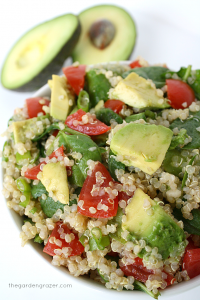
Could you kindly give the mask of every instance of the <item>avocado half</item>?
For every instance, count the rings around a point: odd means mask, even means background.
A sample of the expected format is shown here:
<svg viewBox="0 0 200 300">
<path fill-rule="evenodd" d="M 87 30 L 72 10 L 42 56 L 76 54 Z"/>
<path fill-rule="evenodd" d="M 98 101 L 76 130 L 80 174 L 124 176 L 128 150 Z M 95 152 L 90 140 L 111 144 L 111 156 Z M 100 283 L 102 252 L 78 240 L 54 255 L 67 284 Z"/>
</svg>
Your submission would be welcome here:
<svg viewBox="0 0 200 300">
<path fill-rule="evenodd" d="M 36 26 L 27 32 L 18 40 L 9 53 L 4 63 L 1 74 L 1 82 L 4 88 L 21 91 L 32 91 L 44 85 L 53 73 L 58 73 L 67 57 L 71 54 L 79 38 L 81 32 L 81 28 L 79 20 L 74 14 L 65 14 Z"/>
<path fill-rule="evenodd" d="M 72 54 L 73 60 L 78 61 L 82 64 L 92 64 L 111 61 L 115 61 L 124 60 L 128 59 L 131 54 L 135 44 L 136 36 L 136 29 L 135 24 L 131 16 L 123 9 L 117 6 L 111 5 L 98 5 L 85 10 L 79 14 L 80 21 L 82 30 L 81 31 L 81 35 L 77 44 Z M 104 49 L 100 49 L 95 46 L 92 41 L 90 35 L 91 26 L 99 20 L 104 20 L 108 21 L 113 24 L 115 30 L 115 34 L 112 40 Z"/>
</svg>

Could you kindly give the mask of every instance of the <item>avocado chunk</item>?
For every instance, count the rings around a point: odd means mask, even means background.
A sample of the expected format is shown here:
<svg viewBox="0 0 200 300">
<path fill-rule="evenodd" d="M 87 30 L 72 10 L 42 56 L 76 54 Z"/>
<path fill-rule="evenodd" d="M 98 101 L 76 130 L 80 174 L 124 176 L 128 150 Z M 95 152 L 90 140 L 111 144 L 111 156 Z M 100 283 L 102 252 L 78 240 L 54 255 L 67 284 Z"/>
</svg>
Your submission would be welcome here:
<svg viewBox="0 0 200 300">
<path fill-rule="evenodd" d="M 67 80 L 65 77 L 61 77 L 57 75 L 52 75 L 52 80 L 49 80 L 48 83 L 51 89 L 51 100 L 50 115 L 56 119 L 65 121 L 69 113 L 70 112 L 75 100 L 75 95 L 73 91 L 68 88 L 67 84 Z"/>
<path fill-rule="evenodd" d="M 135 24 L 131 16 L 122 8 L 112 5 L 98 5 L 82 11 L 79 15 L 81 26 L 81 36 L 72 54 L 73 60 L 78 61 L 82 64 L 93 64 L 103 62 L 125 60 L 130 56 L 135 44 L 136 36 L 136 31 Z"/>
<path fill-rule="evenodd" d="M 26 134 L 33 126 L 34 128 L 36 121 L 37 123 L 37 118 L 32 118 L 30 119 L 21 121 L 13 122 L 13 131 L 15 144 L 20 143 L 25 143 L 27 139 Z"/>
<path fill-rule="evenodd" d="M 72 14 L 65 14 L 36 26 L 23 35 L 15 44 L 9 53 L 3 65 L 1 76 L 1 81 L 3 86 L 8 89 L 17 89 L 23 91 L 30 91 L 38 88 L 45 84 L 52 74 L 59 72 L 65 60 L 71 53 L 79 38 L 81 28 L 78 18 Z"/>
<path fill-rule="evenodd" d="M 128 205 L 125 210 L 126 214 L 126 220 L 123 222 L 122 220 L 122 226 L 123 230 L 128 230 L 133 237 L 137 239 L 144 239 L 149 246 L 158 248 L 158 252 L 161 254 L 163 259 L 168 258 L 172 253 L 176 253 L 176 255 L 179 255 L 181 251 L 187 245 L 183 242 L 185 241 L 185 236 L 184 232 L 170 216 L 165 212 L 163 208 L 140 189 L 138 188 L 135 192 L 133 197 Z M 140 256 L 143 256 L 143 250 L 140 254 Z"/>
<path fill-rule="evenodd" d="M 171 130 L 163 126 L 159 125 L 154 125 L 133 123 L 129 123 L 124 127 L 118 130 L 114 135 L 111 141 L 110 147 L 114 154 L 118 155 L 123 156 L 123 163 L 128 166 L 133 166 L 139 168 L 146 173 L 151 175 L 160 167 L 165 157 L 166 152 L 170 145 L 173 134 Z"/>
<path fill-rule="evenodd" d="M 167 101 L 169 101 L 168 100 L 157 94 L 157 90 L 156 89 L 151 83 L 151 82 L 145 79 L 134 72 L 129 74 L 126 78 L 120 81 L 115 88 L 111 92 L 111 99 L 118 99 L 131 106 L 140 109 L 151 108 L 158 109 L 170 107 L 170 106 Z"/>
<path fill-rule="evenodd" d="M 66 167 L 65 166 L 60 164 L 60 162 L 56 162 L 58 163 L 49 163 L 45 165 L 44 164 L 43 170 L 42 170 L 40 179 L 42 183 L 45 187 L 48 192 L 53 192 L 54 196 L 55 197 L 51 197 L 56 201 L 59 201 L 64 204 L 68 204 L 69 202 L 69 191 L 68 184 Z"/>
</svg>

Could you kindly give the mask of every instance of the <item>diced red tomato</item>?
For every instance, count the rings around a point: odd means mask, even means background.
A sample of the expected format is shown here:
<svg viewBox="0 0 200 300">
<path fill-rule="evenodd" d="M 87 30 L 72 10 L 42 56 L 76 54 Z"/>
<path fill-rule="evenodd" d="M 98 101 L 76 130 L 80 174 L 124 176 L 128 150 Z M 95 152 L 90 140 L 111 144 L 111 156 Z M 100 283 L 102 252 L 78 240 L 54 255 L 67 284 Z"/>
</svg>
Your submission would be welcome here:
<svg viewBox="0 0 200 300">
<path fill-rule="evenodd" d="M 110 256 L 115 257 L 119 257 L 119 253 L 117 252 L 111 251 L 107 254 Z"/>
<path fill-rule="evenodd" d="M 200 248 L 195 249 L 187 250 L 183 260 L 183 270 L 186 270 L 190 278 L 193 278 L 199 275 L 200 275 Z"/>
<path fill-rule="evenodd" d="M 42 110 L 42 108 L 44 105 L 46 106 L 49 106 L 50 102 L 51 101 L 47 101 L 49 100 L 42 98 L 44 97 L 37 97 L 33 98 L 30 98 L 26 99 L 27 110 L 28 112 L 29 118 L 37 117 L 38 113 L 41 113 L 42 111 L 43 115 L 47 114 Z M 40 100 L 44 101 L 44 104 L 40 104 Z"/>
<path fill-rule="evenodd" d="M 52 256 L 56 255 L 55 254 L 54 250 L 57 249 L 61 249 L 65 247 L 67 247 L 71 248 L 71 252 L 69 256 L 81 255 L 83 253 L 84 249 L 84 247 L 80 242 L 77 235 L 73 233 L 75 237 L 70 243 L 66 242 L 65 239 L 61 238 L 60 236 L 59 229 L 61 228 L 63 229 L 65 234 L 70 234 L 73 232 L 68 228 L 67 224 L 63 224 L 62 222 L 57 222 L 55 227 L 52 232 L 49 238 L 47 243 L 42 251 Z M 50 242 L 50 238 L 54 238 L 57 240 L 61 241 L 62 245 L 60 246 Z"/>
<path fill-rule="evenodd" d="M 24 175 L 25 177 L 33 180 L 37 180 L 37 176 L 38 174 L 41 170 L 40 169 L 41 164 L 46 164 L 46 162 L 41 162 L 41 163 L 34 167 L 30 169 L 27 169 L 27 170 Z M 64 147 L 62 144 L 62 146 L 53 152 L 49 157 L 50 159 L 54 157 L 64 156 Z"/>
<path fill-rule="evenodd" d="M 136 256 L 134 264 L 128 265 L 121 265 L 120 267 L 126 276 L 134 276 L 136 280 L 138 280 L 145 283 L 148 279 L 149 275 L 154 274 L 154 270 L 150 269 L 148 269 L 143 265 L 143 261 L 141 258 L 137 257 Z M 172 275 L 165 272 L 167 276 L 167 277 L 165 280 L 167 284 L 167 286 L 172 285 L 176 280 Z"/>
<path fill-rule="evenodd" d="M 119 112 L 120 112 L 122 108 L 125 103 L 119 100 L 114 100 L 114 99 L 112 100 L 107 100 L 104 105 L 106 107 L 104 108 L 109 108 L 115 112 L 115 113 L 119 114 Z"/>
<path fill-rule="evenodd" d="M 86 65 L 80 65 L 76 67 L 75 66 L 71 66 L 69 67 L 63 68 L 63 72 L 72 88 L 77 96 L 80 92 L 83 88 L 84 86 L 85 77 L 85 73 Z"/>
<path fill-rule="evenodd" d="M 55 131 L 51 134 L 56 137 L 59 132 L 59 130 L 53 130 Z"/>
<path fill-rule="evenodd" d="M 195 99 L 195 94 L 192 88 L 186 83 L 180 80 L 172 79 L 168 79 L 166 80 L 167 88 L 167 96 L 170 101 L 170 105 L 175 109 L 183 109 L 190 106 L 193 101 L 194 103 Z"/>
<path fill-rule="evenodd" d="M 147 269 L 143 264 L 143 262 L 141 258 L 137 257 L 136 259 L 135 257 L 135 261 L 134 263 L 130 265 L 126 265 L 120 266 L 121 270 L 123 271 L 126 276 L 134 276 L 135 279 L 141 281 L 141 282 L 145 282 L 147 281 L 150 274 L 154 274 L 154 271 L 150 269 Z"/>
<path fill-rule="evenodd" d="M 73 129 L 82 133 L 86 134 L 90 136 L 95 135 L 99 135 L 104 133 L 110 130 L 111 128 L 102 122 L 98 120 L 95 117 L 94 122 L 90 123 L 84 124 L 78 123 L 80 122 L 82 122 L 82 117 L 87 114 L 81 109 L 78 110 L 78 111 L 73 114 L 68 116 L 65 122 L 65 124 L 72 129 Z M 77 120 L 79 122 L 76 124 L 75 124 Z"/>
<path fill-rule="evenodd" d="M 129 65 L 131 68 L 142 67 L 140 63 L 139 64 L 139 60 L 136 60 L 134 61 Z"/>
<path fill-rule="evenodd" d="M 110 185 L 113 181 L 111 176 L 105 166 L 98 161 L 91 173 L 91 175 L 88 175 L 82 187 L 78 203 L 78 212 L 83 215 L 90 217 L 97 218 L 107 218 L 115 216 L 117 214 L 118 204 L 118 196 L 114 197 L 114 198 L 110 196 L 108 192 L 111 191 Z"/>
</svg>

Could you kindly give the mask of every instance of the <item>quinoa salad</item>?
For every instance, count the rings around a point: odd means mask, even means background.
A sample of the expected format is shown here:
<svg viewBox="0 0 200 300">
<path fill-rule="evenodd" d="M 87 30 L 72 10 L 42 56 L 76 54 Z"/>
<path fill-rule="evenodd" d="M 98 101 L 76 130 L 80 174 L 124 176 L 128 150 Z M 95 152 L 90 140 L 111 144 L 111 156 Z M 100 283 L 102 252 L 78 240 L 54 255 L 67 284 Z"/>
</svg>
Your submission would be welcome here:
<svg viewBox="0 0 200 300">
<path fill-rule="evenodd" d="M 7 206 L 23 217 L 23 225 L 20 235 L 23 246 L 30 240 L 41 244 L 44 252 L 51 256 L 53 265 L 66 267 L 74 277 L 83 275 L 102 284 L 107 288 L 118 290 L 140 290 L 157 299 L 161 291 L 169 286 L 192 279 L 200 274 L 200 153 L 200 70 L 193 70 L 191 66 L 183 67 L 178 71 L 173 71 L 164 64 L 151 65 L 140 57 L 136 61 L 87 66 L 76 63 L 69 67 L 63 68 L 63 76 L 53 75 L 48 82 L 51 93 L 51 97 L 37 97 L 25 99 L 24 107 L 15 109 L 14 113 L 8 122 L 8 127 L 4 135 L 7 139 L 2 150 L 3 186 L 3 194 L 7 202 Z"/>
</svg>

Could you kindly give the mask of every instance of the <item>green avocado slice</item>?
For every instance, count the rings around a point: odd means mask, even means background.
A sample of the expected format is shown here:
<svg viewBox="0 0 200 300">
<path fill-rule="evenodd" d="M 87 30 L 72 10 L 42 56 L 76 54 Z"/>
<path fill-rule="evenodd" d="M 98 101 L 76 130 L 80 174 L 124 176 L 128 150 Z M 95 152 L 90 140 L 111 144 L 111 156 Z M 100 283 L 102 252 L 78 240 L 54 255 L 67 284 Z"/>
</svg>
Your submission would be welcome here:
<svg viewBox="0 0 200 300">
<path fill-rule="evenodd" d="M 80 33 L 80 24 L 78 18 L 72 14 L 65 14 L 36 26 L 24 34 L 15 44 L 9 53 L 4 63 L 1 74 L 1 81 L 3 86 L 8 89 L 23 91 L 32 91 L 44 85 L 54 72 L 54 74 L 59 72 L 65 60 L 71 53 L 78 40 Z"/>
<path fill-rule="evenodd" d="M 85 10 L 80 13 L 79 17 L 82 29 L 80 38 L 72 54 L 73 60 L 78 61 L 82 64 L 92 64 L 110 61 L 115 61 L 124 60 L 128 59 L 132 52 L 133 48 L 135 44 L 136 36 L 136 31 L 135 24 L 131 16 L 123 8 L 112 5 L 98 5 Z M 105 24 L 105 22 L 111 23 L 111 27 L 114 26 L 115 33 L 110 42 L 105 48 L 99 47 L 101 48 L 96 47 L 92 41 L 89 33 L 92 25 L 96 22 L 104 20 L 104 24 L 100 24 L 96 27 L 97 31 L 94 31 L 94 33 L 98 32 L 102 33 L 101 25 Z"/>
</svg>

